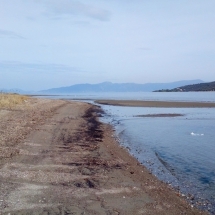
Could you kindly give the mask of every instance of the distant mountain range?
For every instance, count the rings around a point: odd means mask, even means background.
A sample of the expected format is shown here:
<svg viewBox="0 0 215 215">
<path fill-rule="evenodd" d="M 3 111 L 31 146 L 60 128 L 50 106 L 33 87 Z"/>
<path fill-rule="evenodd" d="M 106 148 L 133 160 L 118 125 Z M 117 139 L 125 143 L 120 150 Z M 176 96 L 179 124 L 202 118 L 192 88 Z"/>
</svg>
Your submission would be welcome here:
<svg viewBox="0 0 215 215">
<path fill-rule="evenodd" d="M 78 84 L 66 87 L 53 88 L 45 90 L 37 91 L 25 91 L 21 89 L 0 89 L 0 92 L 10 93 L 27 94 L 51 94 L 49 95 L 58 94 L 66 94 L 77 93 L 106 92 L 139 92 L 166 91 L 170 91 L 172 90 L 177 91 L 174 89 L 183 88 L 180 86 L 193 86 L 193 84 L 205 84 L 204 81 L 198 79 L 196 80 L 186 80 L 174 82 L 166 83 L 148 83 L 144 84 L 126 83 L 117 83 L 105 82 L 97 84 Z M 161 89 L 166 89 L 164 90 L 159 90 Z"/>
<path fill-rule="evenodd" d="M 36 93 L 45 94 L 62 94 L 79 93 L 100 92 L 149 92 L 161 89 L 171 89 L 179 87 L 185 85 L 195 84 L 199 83 L 203 83 L 203 81 L 198 79 L 196 80 L 189 80 L 181 81 L 166 83 L 148 83 L 144 84 L 126 83 L 117 83 L 105 82 L 97 84 L 78 84 L 66 87 L 55 88 L 44 90 L 38 92 Z"/>
<path fill-rule="evenodd" d="M 158 90 L 155 92 L 189 92 L 196 91 L 194 92 L 201 91 L 215 91 L 215 80 L 214 82 L 202 83 L 187 85 L 178 87 L 171 89 L 166 89 Z"/>
</svg>

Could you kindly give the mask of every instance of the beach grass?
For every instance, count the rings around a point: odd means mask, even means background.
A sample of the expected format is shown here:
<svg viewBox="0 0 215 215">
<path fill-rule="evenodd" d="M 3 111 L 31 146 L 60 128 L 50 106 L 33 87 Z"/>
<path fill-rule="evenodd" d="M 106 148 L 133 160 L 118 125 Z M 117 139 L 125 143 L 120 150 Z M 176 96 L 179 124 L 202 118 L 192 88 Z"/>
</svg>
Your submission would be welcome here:
<svg viewBox="0 0 215 215">
<path fill-rule="evenodd" d="M 1 93 L 0 96 L 0 109 L 6 108 L 8 109 L 12 109 L 18 105 L 26 101 L 27 101 L 28 97 L 28 96 L 21 95 L 17 94 Z"/>
</svg>

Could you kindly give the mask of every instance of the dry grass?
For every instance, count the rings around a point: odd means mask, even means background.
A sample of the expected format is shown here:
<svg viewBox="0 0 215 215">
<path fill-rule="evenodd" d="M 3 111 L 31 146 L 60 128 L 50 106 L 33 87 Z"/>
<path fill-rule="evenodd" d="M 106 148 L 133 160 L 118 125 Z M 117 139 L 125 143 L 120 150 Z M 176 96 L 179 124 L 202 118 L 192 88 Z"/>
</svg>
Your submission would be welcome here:
<svg viewBox="0 0 215 215">
<path fill-rule="evenodd" d="M 23 95 L 15 94 L 9 94 L 3 93 L 1 94 L 0 95 L 0 109 L 4 108 L 11 109 L 12 109 L 18 105 L 26 101 L 27 101 L 28 97 Z"/>
</svg>

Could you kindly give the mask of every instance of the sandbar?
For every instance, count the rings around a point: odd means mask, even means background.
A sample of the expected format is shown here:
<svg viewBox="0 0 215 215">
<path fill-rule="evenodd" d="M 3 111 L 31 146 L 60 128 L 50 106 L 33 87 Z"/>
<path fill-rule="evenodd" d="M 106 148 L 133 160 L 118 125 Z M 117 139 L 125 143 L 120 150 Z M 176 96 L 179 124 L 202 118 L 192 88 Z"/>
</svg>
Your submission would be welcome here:
<svg viewBox="0 0 215 215">
<path fill-rule="evenodd" d="M 156 107 L 173 108 L 215 108 L 215 103 L 205 102 L 188 102 L 170 101 L 151 101 L 133 100 L 96 100 L 95 102 L 99 104 L 108 105 L 121 106 L 140 107 Z"/>
</svg>

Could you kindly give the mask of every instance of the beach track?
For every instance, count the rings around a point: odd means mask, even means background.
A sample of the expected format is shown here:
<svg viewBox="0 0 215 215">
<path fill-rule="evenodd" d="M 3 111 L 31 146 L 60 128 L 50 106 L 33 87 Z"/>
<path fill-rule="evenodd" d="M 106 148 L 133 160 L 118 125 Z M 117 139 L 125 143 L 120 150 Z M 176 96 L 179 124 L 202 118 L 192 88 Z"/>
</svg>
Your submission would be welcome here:
<svg viewBox="0 0 215 215">
<path fill-rule="evenodd" d="M 120 214 L 125 215 L 148 214 L 208 214 L 195 208 L 169 186 L 161 182 L 134 158 L 128 153 L 127 149 L 122 148 L 117 141 L 111 126 L 99 122 L 98 117 L 102 112 L 101 108 L 86 103 L 41 99 L 31 99 L 26 106 L 13 111 L 9 110 L 0 112 L 1 122 L 0 129 L 1 133 L 0 152 L 0 214 L 23 214 L 60 215 L 73 214 L 88 214 L 109 215 Z"/>
</svg>

